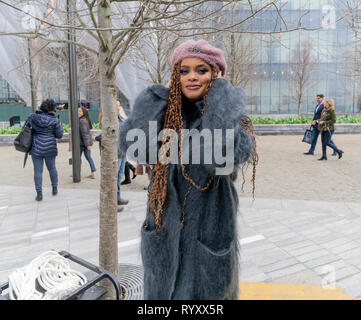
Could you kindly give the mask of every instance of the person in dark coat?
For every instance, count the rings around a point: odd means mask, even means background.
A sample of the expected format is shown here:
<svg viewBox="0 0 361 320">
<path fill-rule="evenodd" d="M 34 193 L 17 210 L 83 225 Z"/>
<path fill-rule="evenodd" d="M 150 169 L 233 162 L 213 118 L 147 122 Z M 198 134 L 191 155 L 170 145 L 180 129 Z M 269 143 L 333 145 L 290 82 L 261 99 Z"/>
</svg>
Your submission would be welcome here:
<svg viewBox="0 0 361 320">
<path fill-rule="evenodd" d="M 90 131 L 92 128 L 92 124 L 89 116 L 87 111 L 84 107 L 80 106 L 78 108 L 79 125 L 80 135 L 80 157 L 81 157 L 83 153 L 90 166 L 91 172 L 89 176 L 87 176 L 88 178 L 95 179 L 95 174 L 96 170 L 94 162 L 91 156 L 91 148 L 93 144 L 92 136 L 91 135 Z"/>
<path fill-rule="evenodd" d="M 239 270 L 236 218 L 238 206 L 238 196 L 234 184 L 239 166 L 247 162 L 257 163 L 254 134 L 250 120 L 245 114 L 245 95 L 242 89 L 233 87 L 228 81 L 222 78 L 226 71 L 226 64 L 222 51 L 210 45 L 204 40 L 197 41 L 189 40 L 176 48 L 172 58 L 172 75 L 167 87 L 158 84 L 150 86 L 140 93 L 136 100 L 131 114 L 120 128 L 119 143 L 124 152 L 128 150 L 127 157 L 144 164 L 154 164 L 148 195 L 147 215 L 141 230 L 141 253 L 144 269 L 144 299 L 237 299 L 239 292 L 238 274 Z M 199 146 L 204 157 L 214 148 L 226 152 L 228 147 L 232 147 L 230 171 L 221 171 L 226 167 L 214 158 L 220 155 L 215 151 L 210 162 L 203 159 L 187 164 L 184 158 L 187 150 L 183 150 L 184 135 L 179 133 L 184 129 L 193 129 L 198 132 L 206 128 L 215 135 L 216 129 L 221 129 L 223 135 L 227 128 L 233 135 L 233 139 L 212 140 L 199 139 Z M 159 142 L 157 138 L 161 129 L 168 129 L 179 134 L 179 144 L 173 140 L 165 133 Z M 143 163 L 140 159 L 141 148 L 134 152 L 134 143 L 146 147 Z M 168 156 L 172 157 L 173 150 L 179 154 L 170 162 L 165 161 Z M 134 132 L 139 132 L 138 140 L 129 138 Z M 193 158 L 193 149 L 189 146 L 189 159 Z M 195 136 L 191 136 L 189 141 L 196 144 Z M 155 154 L 160 156 L 153 163 Z"/>
<path fill-rule="evenodd" d="M 318 129 L 321 133 L 322 149 L 322 157 L 317 160 L 327 160 L 326 147 L 327 146 L 331 147 L 338 156 L 340 160 L 341 156 L 342 158 L 343 151 L 337 148 L 335 144 L 331 139 L 332 136 L 335 130 L 336 116 L 333 99 L 327 98 L 324 103 L 324 107 L 320 119 L 317 121 L 318 125 Z"/>
<path fill-rule="evenodd" d="M 119 148 L 119 143 L 118 145 L 118 164 L 117 185 L 117 201 L 118 207 L 117 211 L 120 212 L 124 210 L 125 209 L 121 206 L 128 204 L 129 200 L 127 200 L 123 198 L 121 198 L 121 194 L 120 189 L 122 176 L 124 175 L 125 168 L 126 162 L 126 158 L 125 153 L 122 152 L 121 148 Z M 119 129 L 126 119 L 126 115 L 122 106 L 121 105 L 121 104 L 119 97 L 116 101 L 117 114 L 119 126 Z"/>
<path fill-rule="evenodd" d="M 137 175 L 135 171 L 135 167 L 129 162 L 127 160 L 125 164 L 124 175 L 125 179 L 121 182 L 121 186 L 122 185 L 130 184 L 131 182 L 130 175 L 130 171 L 134 172 L 133 173 L 133 175 L 132 179 L 134 179 Z"/>
<path fill-rule="evenodd" d="M 43 198 L 42 187 L 42 179 L 44 160 L 49 173 L 52 186 L 52 194 L 57 196 L 58 190 L 58 173 L 55 164 L 55 160 L 58 153 L 56 139 L 62 138 L 63 134 L 63 127 L 59 120 L 55 115 L 56 105 L 53 99 L 47 99 L 41 103 L 40 109 L 33 114 L 32 114 L 27 118 L 26 122 L 31 122 L 32 126 L 32 135 L 33 137 L 31 149 L 29 153 L 32 159 L 34 170 L 34 176 L 35 188 L 37 193 L 36 200 L 40 202 Z"/>
</svg>

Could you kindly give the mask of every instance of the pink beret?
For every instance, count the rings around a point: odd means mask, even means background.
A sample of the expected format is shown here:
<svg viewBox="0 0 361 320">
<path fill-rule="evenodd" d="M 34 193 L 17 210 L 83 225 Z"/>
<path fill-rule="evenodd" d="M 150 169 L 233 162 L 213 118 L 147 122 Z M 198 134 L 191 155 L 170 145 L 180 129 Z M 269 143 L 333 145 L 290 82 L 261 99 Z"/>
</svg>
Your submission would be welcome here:
<svg viewBox="0 0 361 320">
<path fill-rule="evenodd" d="M 211 45 L 205 40 L 201 40 L 197 41 L 193 40 L 188 40 L 177 47 L 174 52 L 172 58 L 172 66 L 186 58 L 199 58 L 203 60 L 216 68 L 217 72 L 221 71 L 223 76 L 226 74 L 227 65 L 221 49 L 215 47 Z"/>
</svg>

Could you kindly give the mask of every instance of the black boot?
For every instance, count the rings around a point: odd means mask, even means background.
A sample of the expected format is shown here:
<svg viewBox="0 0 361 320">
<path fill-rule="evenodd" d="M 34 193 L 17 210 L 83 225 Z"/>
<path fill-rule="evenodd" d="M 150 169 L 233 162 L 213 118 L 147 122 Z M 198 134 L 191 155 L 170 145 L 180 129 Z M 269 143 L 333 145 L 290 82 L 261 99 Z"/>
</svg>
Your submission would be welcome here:
<svg viewBox="0 0 361 320">
<path fill-rule="evenodd" d="M 341 150 L 339 150 L 338 155 L 338 159 L 340 159 L 341 158 L 343 153 L 345 153 Z"/>
<path fill-rule="evenodd" d="M 138 175 L 134 172 L 136 172 L 136 168 L 132 165 L 129 163 L 128 162 L 129 168 L 133 173 L 133 175 L 132 179 L 133 179 Z"/>
<path fill-rule="evenodd" d="M 52 195 L 54 195 L 54 196 L 58 194 L 58 190 L 57 187 L 53 187 L 52 190 Z"/>
<path fill-rule="evenodd" d="M 41 190 L 40 192 L 37 192 L 37 195 L 35 199 L 37 201 L 42 201 L 43 197 Z"/>
<path fill-rule="evenodd" d="M 130 184 L 131 182 L 131 180 L 124 180 L 125 181 L 121 182 L 121 186 L 122 185 Z"/>
<path fill-rule="evenodd" d="M 317 160 L 327 160 L 327 157 L 326 156 L 322 156 L 322 157 Z"/>
</svg>

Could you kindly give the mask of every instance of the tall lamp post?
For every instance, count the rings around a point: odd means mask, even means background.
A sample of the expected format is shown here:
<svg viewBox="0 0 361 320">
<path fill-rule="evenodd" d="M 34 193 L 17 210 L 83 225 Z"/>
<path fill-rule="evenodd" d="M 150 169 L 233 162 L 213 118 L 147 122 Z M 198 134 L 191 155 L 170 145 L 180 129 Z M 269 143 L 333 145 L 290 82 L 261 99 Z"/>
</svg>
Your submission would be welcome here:
<svg viewBox="0 0 361 320">
<path fill-rule="evenodd" d="M 80 138 L 79 125 L 78 110 L 77 77 L 76 49 L 76 47 L 74 43 L 76 39 L 75 30 L 72 28 L 68 30 L 68 40 L 74 42 L 68 44 L 69 72 L 69 81 L 70 101 L 68 101 L 68 112 L 70 112 L 71 126 L 72 152 L 73 182 L 81 182 L 80 169 L 81 169 L 80 162 Z M 69 0 L 67 0 L 67 15 L 68 25 L 72 25 L 73 17 L 74 15 L 72 11 L 72 7 Z"/>
<path fill-rule="evenodd" d="M 33 71 L 31 57 L 31 48 L 30 41 L 31 41 L 28 37 L 27 41 L 28 49 L 29 68 L 30 85 L 31 91 L 31 99 L 32 113 L 34 113 L 37 107 L 36 104 L 35 95 L 35 91 L 33 77 Z"/>
</svg>

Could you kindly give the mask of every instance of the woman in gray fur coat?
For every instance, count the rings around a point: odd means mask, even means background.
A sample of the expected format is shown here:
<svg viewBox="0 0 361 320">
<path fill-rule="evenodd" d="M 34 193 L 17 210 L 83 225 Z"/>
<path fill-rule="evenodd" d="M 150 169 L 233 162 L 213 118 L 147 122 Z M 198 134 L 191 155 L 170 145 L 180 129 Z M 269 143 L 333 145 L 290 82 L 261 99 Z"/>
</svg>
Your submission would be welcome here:
<svg viewBox="0 0 361 320">
<path fill-rule="evenodd" d="M 134 154 L 134 143 L 146 148 L 143 163 L 155 165 L 148 191 L 148 204 L 147 215 L 141 231 L 141 252 L 144 269 L 144 299 L 238 299 L 238 274 L 239 270 L 236 219 L 238 204 L 238 195 L 233 183 L 236 178 L 239 165 L 248 162 L 253 162 L 255 172 L 257 157 L 253 128 L 249 118 L 245 115 L 244 104 L 245 95 L 242 89 L 233 87 L 229 82 L 222 78 L 226 71 L 226 64 L 222 51 L 210 45 L 204 40 L 197 41 L 189 40 L 177 47 L 172 58 L 173 69 L 170 81 L 167 86 L 153 85 L 144 90 L 137 98 L 131 115 L 120 128 L 119 137 L 119 145 L 128 157 L 138 161 L 142 151 L 140 146 Z M 211 131 L 213 139 L 201 138 L 196 132 L 206 133 Z M 130 137 L 135 135 L 130 132 L 142 132 L 135 143 Z M 200 157 L 195 156 L 193 147 L 199 147 Z M 221 156 L 228 152 L 225 156 L 228 162 L 219 161 Z M 217 138 L 217 129 L 221 129 L 221 139 Z M 226 138 L 231 131 L 231 139 Z M 189 132 L 183 129 L 195 129 Z M 160 155 L 154 160 L 154 154 Z"/>
</svg>

